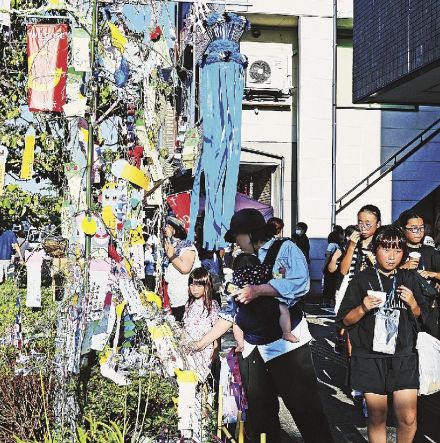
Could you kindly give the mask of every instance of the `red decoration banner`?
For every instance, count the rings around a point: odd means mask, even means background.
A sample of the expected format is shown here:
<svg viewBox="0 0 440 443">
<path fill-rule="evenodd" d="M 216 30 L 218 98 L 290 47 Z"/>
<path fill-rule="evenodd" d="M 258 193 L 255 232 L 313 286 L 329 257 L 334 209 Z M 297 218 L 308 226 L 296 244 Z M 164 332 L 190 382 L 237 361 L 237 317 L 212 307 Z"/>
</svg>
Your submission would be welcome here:
<svg viewBox="0 0 440 443">
<path fill-rule="evenodd" d="M 189 215 L 190 213 L 190 192 L 184 192 L 183 193 L 173 194 L 167 197 L 167 202 L 177 218 L 184 222 L 185 227 L 188 232 L 190 221 Z"/>
<path fill-rule="evenodd" d="M 33 24 L 27 26 L 28 85 L 28 100 L 29 110 L 33 112 L 43 111 L 58 112 L 62 112 L 62 108 L 65 103 L 66 95 L 66 81 L 68 46 L 68 24 Z"/>
</svg>

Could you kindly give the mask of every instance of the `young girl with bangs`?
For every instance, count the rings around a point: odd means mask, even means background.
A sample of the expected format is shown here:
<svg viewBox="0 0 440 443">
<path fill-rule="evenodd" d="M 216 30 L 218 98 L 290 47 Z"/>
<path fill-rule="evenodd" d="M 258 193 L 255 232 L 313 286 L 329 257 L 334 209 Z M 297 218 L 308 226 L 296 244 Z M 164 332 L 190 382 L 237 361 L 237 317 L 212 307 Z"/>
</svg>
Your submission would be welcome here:
<svg viewBox="0 0 440 443">
<path fill-rule="evenodd" d="M 340 326 L 349 329 L 352 346 L 351 367 L 351 387 L 364 393 L 368 410 L 368 435 L 370 443 L 386 443 L 387 396 L 391 394 L 397 423 L 397 439 L 399 443 L 412 442 L 417 428 L 417 390 L 419 386 L 418 360 L 416 348 L 417 331 L 416 322 L 421 322 L 426 314 L 426 306 L 414 273 L 399 267 L 406 251 L 406 238 L 399 228 L 389 225 L 382 228 L 373 238 L 372 249 L 376 257 L 376 265 L 365 269 L 352 278 L 339 310 L 336 321 Z M 384 315 L 394 320 L 384 323 Z"/>
<path fill-rule="evenodd" d="M 212 300 L 213 292 L 212 278 L 208 271 L 201 267 L 195 269 L 190 273 L 188 283 L 188 294 L 189 298 L 185 308 L 185 312 L 183 318 L 183 323 L 185 331 L 191 341 L 196 341 L 201 339 L 212 327 L 217 320 L 220 307 L 216 300 Z M 193 355 L 194 363 L 194 370 L 197 370 L 203 382 L 210 372 L 213 361 L 216 359 L 218 351 L 218 340 L 208 346 L 204 350 Z"/>
</svg>

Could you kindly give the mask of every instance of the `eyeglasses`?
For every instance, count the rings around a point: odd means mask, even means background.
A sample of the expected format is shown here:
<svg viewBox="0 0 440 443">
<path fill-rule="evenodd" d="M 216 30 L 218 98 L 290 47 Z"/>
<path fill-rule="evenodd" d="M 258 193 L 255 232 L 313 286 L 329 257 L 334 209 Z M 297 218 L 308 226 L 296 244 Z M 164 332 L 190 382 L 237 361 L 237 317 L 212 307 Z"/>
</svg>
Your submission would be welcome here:
<svg viewBox="0 0 440 443">
<path fill-rule="evenodd" d="M 365 223 L 365 224 L 361 222 L 359 222 L 358 225 L 359 228 L 366 228 L 368 230 L 373 227 L 373 225 L 369 223 Z"/>
<path fill-rule="evenodd" d="M 419 233 L 425 230 L 425 228 L 424 226 L 420 226 L 418 227 L 414 226 L 412 227 L 405 227 L 404 229 L 407 231 L 414 233 Z"/>
</svg>

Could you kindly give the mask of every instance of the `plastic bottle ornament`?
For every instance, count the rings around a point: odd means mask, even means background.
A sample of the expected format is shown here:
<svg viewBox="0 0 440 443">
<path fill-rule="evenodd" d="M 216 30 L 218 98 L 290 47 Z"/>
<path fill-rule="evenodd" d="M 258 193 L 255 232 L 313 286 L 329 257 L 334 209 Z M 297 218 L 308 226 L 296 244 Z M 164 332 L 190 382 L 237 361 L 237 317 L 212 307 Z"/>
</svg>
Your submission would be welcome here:
<svg viewBox="0 0 440 443">
<path fill-rule="evenodd" d="M 160 38 L 162 34 L 162 31 L 160 27 L 159 26 L 155 26 L 157 27 L 150 33 L 150 39 L 154 42 L 158 41 Z"/>
<path fill-rule="evenodd" d="M 141 198 L 139 193 L 136 191 L 134 191 L 131 193 L 130 204 L 132 208 L 133 209 L 137 209 L 135 208 L 139 205 L 140 201 Z"/>
<path fill-rule="evenodd" d="M 81 223 L 81 227 L 84 233 L 91 236 L 95 235 L 95 234 L 97 230 L 97 225 L 96 221 L 93 217 L 89 216 L 85 216 Z"/>
<path fill-rule="evenodd" d="M 123 87 L 128 80 L 130 72 L 128 61 L 123 57 L 122 56 L 120 65 L 118 69 L 114 72 L 115 85 L 120 88 Z"/>
</svg>

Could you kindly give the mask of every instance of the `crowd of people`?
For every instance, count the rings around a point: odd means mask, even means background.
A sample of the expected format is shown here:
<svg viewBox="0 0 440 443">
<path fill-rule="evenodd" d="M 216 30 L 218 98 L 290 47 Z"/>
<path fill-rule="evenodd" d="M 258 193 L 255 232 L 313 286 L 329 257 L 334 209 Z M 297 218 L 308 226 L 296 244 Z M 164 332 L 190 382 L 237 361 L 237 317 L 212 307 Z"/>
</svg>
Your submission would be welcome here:
<svg viewBox="0 0 440 443">
<path fill-rule="evenodd" d="M 298 223 L 291 238 L 282 237 L 283 223 L 278 217 L 266 221 L 259 211 L 252 209 L 244 209 L 235 213 L 224 239 L 235 246 L 228 252 L 220 254 L 204 251 L 185 240 L 185 230 L 178 220 L 172 217 L 167 218 L 164 249 L 167 256 L 165 278 L 171 312 L 179 320 L 183 320 L 194 353 L 202 352 L 206 376 L 218 354 L 218 341 L 232 326 L 242 382 L 247 397 L 246 442 L 258 442 L 263 432 L 269 441 L 280 441 L 280 429 L 278 396 L 282 398 L 306 442 L 333 442 L 328 422 L 318 392 L 318 385 L 309 344 L 312 339 L 300 302 L 310 289 L 309 268 L 309 243 L 306 223 Z M 365 205 L 358 211 L 356 223 L 346 228 L 335 226 L 329 236 L 323 271 L 323 303 L 336 309 L 336 325 L 335 352 L 344 352 L 349 360 L 349 381 L 354 396 L 365 401 L 369 441 L 385 443 L 388 396 L 392 397 L 397 423 L 398 442 L 413 441 L 417 425 L 417 390 L 419 386 L 418 360 L 416 346 L 417 331 L 422 330 L 432 310 L 424 294 L 422 281 L 438 291 L 440 279 L 440 252 L 426 239 L 424 217 L 415 211 L 405 211 L 394 225 L 381 226 L 381 212 L 375 205 Z M 214 285 L 212 275 L 217 281 L 225 264 L 233 270 L 229 274 L 225 268 L 223 277 L 230 281 L 227 285 Z M 431 333 L 438 336 L 438 307 L 435 306 L 437 330 L 430 328 Z"/>
<path fill-rule="evenodd" d="M 181 220 L 168 215 L 163 231 L 163 248 L 155 235 L 146 239 L 146 285 L 154 290 L 161 286 L 164 304 L 186 332 L 191 352 L 197 356 L 195 369 L 203 382 L 212 374 L 218 358 L 220 339 L 231 327 L 236 341 L 235 352 L 247 401 L 245 432 L 246 442 L 259 442 L 262 432 L 270 442 L 280 441 L 279 396 L 283 399 L 306 443 L 334 441 L 318 391 L 318 385 L 310 345 L 312 339 L 301 303 L 310 288 L 309 265 L 310 246 L 305 223 L 298 223 L 291 238 L 282 237 L 284 222 L 275 216 L 267 221 L 257 209 L 243 209 L 233 215 L 224 240 L 232 245 L 229 251 L 204 251 L 200 236 L 193 242 L 187 240 L 185 226 Z M 426 236 L 426 223 L 422 214 L 414 210 L 404 211 L 393 225 L 382 226 L 381 211 L 372 204 L 361 207 L 354 224 L 343 228 L 336 225 L 329 234 L 323 269 L 323 305 L 334 309 L 336 314 L 335 351 L 346 355 L 349 361 L 349 382 L 354 397 L 364 402 L 370 443 L 385 443 L 388 400 L 391 396 L 397 423 L 397 438 L 399 442 L 412 442 L 417 428 L 417 391 L 419 387 L 419 372 L 416 342 L 418 330 L 426 330 L 439 339 L 438 317 L 438 294 L 440 282 L 440 254 L 432 237 Z M 0 284 L 4 279 L 13 260 L 23 261 L 22 248 L 26 246 L 12 231 L 5 231 L 0 236 Z M 163 253 L 163 281 L 156 282 L 155 262 L 161 249 Z M 427 285 L 435 296 L 429 300 L 426 296 Z"/>
</svg>

